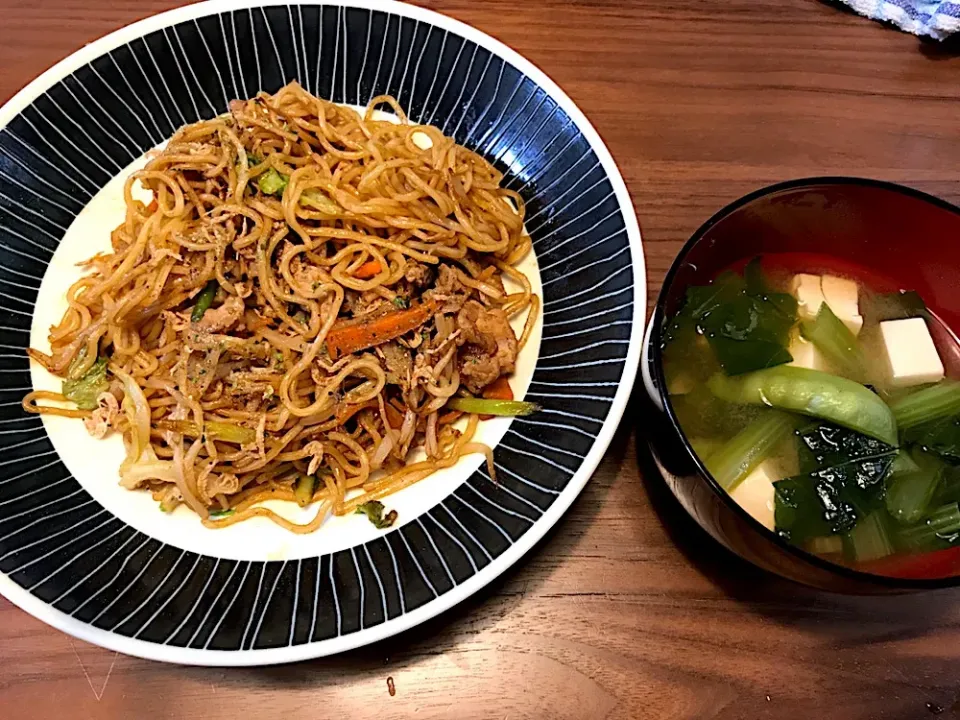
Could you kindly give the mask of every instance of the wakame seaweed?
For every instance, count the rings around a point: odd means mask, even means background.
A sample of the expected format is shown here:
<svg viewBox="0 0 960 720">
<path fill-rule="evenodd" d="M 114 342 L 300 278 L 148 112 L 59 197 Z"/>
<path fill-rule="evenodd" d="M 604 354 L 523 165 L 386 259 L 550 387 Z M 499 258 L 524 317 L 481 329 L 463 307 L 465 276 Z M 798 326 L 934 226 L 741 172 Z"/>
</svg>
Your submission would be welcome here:
<svg viewBox="0 0 960 720">
<path fill-rule="evenodd" d="M 778 533 L 795 543 L 801 543 L 812 537 L 849 532 L 861 518 L 882 507 L 884 502 L 884 481 L 897 454 L 896 448 L 856 432 L 828 423 L 807 426 L 796 432 L 800 474 L 775 483 L 775 520 Z"/>
<path fill-rule="evenodd" d="M 723 371 L 728 375 L 736 375 L 789 362 L 793 359 L 787 349 L 789 333 L 796 321 L 797 302 L 791 295 L 770 290 L 757 258 L 746 266 L 743 277 L 731 271 L 723 272 L 709 285 L 692 287 L 687 290 L 685 306 L 667 332 L 668 339 L 688 332 L 691 325 L 708 340 Z"/>
</svg>

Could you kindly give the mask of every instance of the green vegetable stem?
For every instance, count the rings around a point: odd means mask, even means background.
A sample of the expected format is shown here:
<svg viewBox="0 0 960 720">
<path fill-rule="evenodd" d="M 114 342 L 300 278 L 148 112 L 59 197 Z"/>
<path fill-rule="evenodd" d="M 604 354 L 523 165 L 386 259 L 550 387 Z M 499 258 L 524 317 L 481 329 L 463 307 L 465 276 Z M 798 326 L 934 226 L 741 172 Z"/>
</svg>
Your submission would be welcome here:
<svg viewBox="0 0 960 720">
<path fill-rule="evenodd" d="M 316 482 L 314 476 L 304 475 L 299 478 L 295 488 L 294 493 L 296 501 L 300 507 L 306 507 L 312 500 Z"/>
<path fill-rule="evenodd" d="M 191 314 L 191 322 L 199 322 L 210 307 L 220 284 L 215 280 L 210 280 L 197 297 L 197 301 Z"/>
<path fill-rule="evenodd" d="M 943 548 L 955 542 L 960 531 L 960 508 L 957 503 L 951 503 L 938 508 L 932 512 L 927 519 L 913 526 L 899 530 L 895 536 L 898 545 L 905 550 L 929 550 Z"/>
<path fill-rule="evenodd" d="M 893 403 L 891 408 L 898 424 L 903 429 L 909 429 L 922 424 L 952 416 L 960 412 L 960 382 L 953 380 L 946 380 L 913 393 Z"/>
<path fill-rule="evenodd" d="M 229 422 L 212 420 L 204 422 L 203 434 L 208 439 L 244 445 L 256 442 L 256 430 Z M 156 423 L 159 429 L 172 431 L 190 437 L 198 437 L 199 433 L 198 427 L 194 422 L 187 420 L 161 420 Z"/>
<path fill-rule="evenodd" d="M 755 420 L 717 450 L 704 459 L 705 464 L 718 483 L 727 491 L 731 491 L 764 460 L 771 455 L 777 446 L 790 435 L 795 426 L 795 420 L 788 414 L 775 411 L 770 411 Z"/>
<path fill-rule="evenodd" d="M 457 397 L 450 400 L 445 407 L 449 409 L 474 414 L 512 417 L 529 415 L 540 410 L 540 406 L 534 403 L 522 401 Z"/>
<path fill-rule="evenodd" d="M 804 336 L 810 341 L 846 376 L 853 379 L 860 379 L 864 364 L 860 347 L 856 336 L 840 321 L 827 304 L 823 303 L 815 319 L 801 323 L 801 329 Z"/>
<path fill-rule="evenodd" d="M 896 473 L 897 468 L 892 468 L 890 483 L 885 496 L 885 504 L 890 515 L 900 523 L 908 524 L 917 522 L 924 516 L 937 490 L 941 477 L 941 468 L 935 459 L 927 457 L 921 453 L 917 453 L 920 464 L 913 462 L 917 469 Z M 900 453 L 906 455 L 905 450 Z"/>
<path fill-rule="evenodd" d="M 847 536 L 846 543 L 851 558 L 858 562 L 865 562 L 881 558 L 893 553 L 895 549 L 889 535 L 884 515 L 881 511 L 876 511 L 859 522 Z"/>
</svg>

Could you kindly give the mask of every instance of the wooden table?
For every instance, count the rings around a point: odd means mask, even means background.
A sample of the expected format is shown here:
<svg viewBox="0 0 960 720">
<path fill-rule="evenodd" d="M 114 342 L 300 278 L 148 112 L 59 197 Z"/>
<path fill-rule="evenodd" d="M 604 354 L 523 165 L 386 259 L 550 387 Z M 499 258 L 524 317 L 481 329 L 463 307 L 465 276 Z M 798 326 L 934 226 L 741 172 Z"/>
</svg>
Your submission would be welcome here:
<svg viewBox="0 0 960 720">
<path fill-rule="evenodd" d="M 726 553 L 685 516 L 652 468 L 644 447 L 642 405 L 635 401 L 594 478 L 567 516 L 527 558 L 484 592 L 425 626 L 367 649 L 295 666 L 232 670 L 174 667 L 117 655 L 69 638 L 0 600 L 0 715 L 4 718 L 224 718 L 601 718 L 917 718 L 960 715 L 960 595 L 951 591 L 878 599 L 841 597 L 814 592 L 760 572 Z M 526 55 L 562 85 L 595 124 L 623 171 L 643 227 L 652 299 L 680 244 L 714 211 L 747 191 L 783 179 L 820 174 L 853 174 L 901 181 L 960 203 L 960 43 L 930 44 L 813 0 L 582 0 L 573 4 L 553 0 L 459 0 L 425 4 L 479 27 Z M 4 100 L 50 65 L 84 44 L 129 22 L 178 4 L 176 0 L 2 0 L 0 97 Z"/>
</svg>

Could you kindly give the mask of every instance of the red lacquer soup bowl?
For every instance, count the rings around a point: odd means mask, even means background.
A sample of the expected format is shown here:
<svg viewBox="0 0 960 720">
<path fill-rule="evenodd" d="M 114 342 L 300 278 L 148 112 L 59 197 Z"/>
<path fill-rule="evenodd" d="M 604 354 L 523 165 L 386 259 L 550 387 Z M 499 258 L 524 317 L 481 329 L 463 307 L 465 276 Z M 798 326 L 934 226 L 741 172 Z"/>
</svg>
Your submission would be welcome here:
<svg viewBox="0 0 960 720">
<path fill-rule="evenodd" d="M 819 268 L 858 278 L 878 291 L 916 290 L 931 309 L 954 332 L 960 329 L 960 208 L 935 197 L 896 184 L 855 178 L 832 177 L 797 180 L 767 187 L 732 203 L 707 221 L 684 246 L 666 276 L 651 323 L 641 369 L 649 396 L 666 421 L 648 423 L 651 451 L 670 489 L 690 515 L 716 540 L 755 565 L 793 580 L 832 591 L 854 593 L 882 593 L 960 585 L 960 547 L 906 558 L 909 562 L 892 562 L 875 572 L 839 565 L 793 546 L 756 521 L 717 484 L 693 450 L 678 421 L 665 386 L 661 348 L 664 323 L 680 308 L 688 286 L 706 284 L 721 271 L 758 255 L 785 258 L 796 267 L 808 261 Z M 956 357 L 943 357 L 947 365 L 955 367 Z"/>
</svg>

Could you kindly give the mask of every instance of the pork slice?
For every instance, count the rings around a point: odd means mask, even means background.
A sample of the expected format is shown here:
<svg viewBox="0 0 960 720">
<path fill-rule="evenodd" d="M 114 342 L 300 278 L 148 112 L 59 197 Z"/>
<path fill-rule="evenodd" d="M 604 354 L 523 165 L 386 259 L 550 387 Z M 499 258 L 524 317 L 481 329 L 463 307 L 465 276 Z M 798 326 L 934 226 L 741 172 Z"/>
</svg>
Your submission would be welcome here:
<svg viewBox="0 0 960 720">
<path fill-rule="evenodd" d="M 231 329 L 242 318 L 245 309 L 243 300 L 236 296 L 229 296 L 219 307 L 208 309 L 196 324 L 198 329 L 213 333 L 218 333 Z"/>
<path fill-rule="evenodd" d="M 471 392 L 477 394 L 486 386 L 502 375 L 514 372 L 518 351 L 518 341 L 505 313 L 500 308 L 489 308 L 472 299 L 464 304 L 457 317 L 457 325 L 461 333 L 456 342 L 463 348 L 459 359 L 461 380 Z"/>
</svg>

